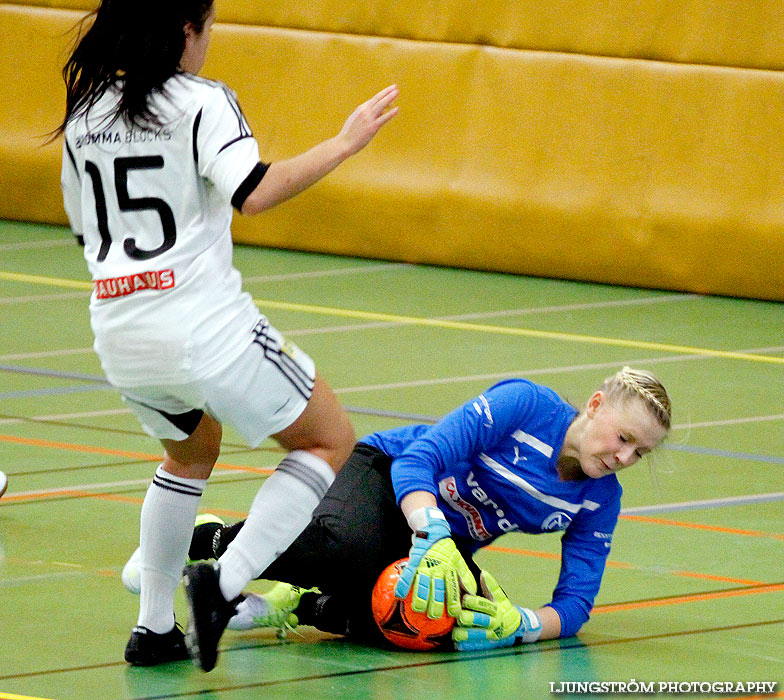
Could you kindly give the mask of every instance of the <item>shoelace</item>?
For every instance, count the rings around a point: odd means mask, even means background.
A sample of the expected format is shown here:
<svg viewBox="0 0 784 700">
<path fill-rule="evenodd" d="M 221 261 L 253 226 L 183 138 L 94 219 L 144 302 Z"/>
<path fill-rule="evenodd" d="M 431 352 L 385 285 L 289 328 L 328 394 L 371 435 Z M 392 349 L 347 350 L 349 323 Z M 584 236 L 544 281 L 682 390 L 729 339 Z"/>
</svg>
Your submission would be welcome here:
<svg viewBox="0 0 784 700">
<path fill-rule="evenodd" d="M 216 559 L 219 558 L 218 553 L 220 545 L 220 541 L 223 527 L 219 527 L 215 532 L 212 539 L 212 548 L 213 554 Z"/>
<path fill-rule="evenodd" d="M 293 633 L 302 639 L 304 639 L 304 635 L 296 630 L 296 627 L 288 623 L 286 620 L 276 631 L 276 636 L 279 640 L 283 641 L 287 638 L 289 633 Z"/>
</svg>

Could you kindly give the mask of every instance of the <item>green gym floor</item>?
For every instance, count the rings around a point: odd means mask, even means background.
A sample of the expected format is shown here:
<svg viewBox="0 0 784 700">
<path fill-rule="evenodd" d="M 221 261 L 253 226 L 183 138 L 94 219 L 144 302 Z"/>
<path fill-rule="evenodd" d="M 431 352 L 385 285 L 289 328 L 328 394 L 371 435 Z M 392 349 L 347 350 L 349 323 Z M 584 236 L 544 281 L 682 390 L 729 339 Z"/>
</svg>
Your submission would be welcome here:
<svg viewBox="0 0 784 700">
<path fill-rule="evenodd" d="M 410 421 L 431 420 L 504 377 L 521 376 L 549 385 L 570 401 L 581 404 L 604 378 L 626 363 L 655 371 L 669 389 L 674 405 L 674 429 L 668 444 L 651 460 L 622 473 L 624 508 L 595 612 L 578 637 L 477 654 L 393 652 L 364 647 L 304 627 L 280 642 L 271 631 L 226 632 L 217 669 L 204 675 L 187 661 L 149 669 L 129 668 L 121 656 L 136 616 L 138 600 L 122 588 L 119 572 L 136 545 L 140 504 L 159 458 L 160 446 L 145 434 L 104 380 L 93 352 L 87 305 L 90 287 L 81 252 L 65 228 L 6 222 L 0 225 L 0 466 L 9 476 L 9 489 L 0 504 L 0 697 L 64 700 L 204 698 L 209 700 L 359 698 L 378 700 L 461 698 L 502 700 L 606 694 L 601 686 L 561 685 L 575 682 L 671 683 L 778 682 L 770 697 L 784 697 L 784 307 L 780 304 L 240 247 L 234 256 L 248 289 L 276 326 L 309 352 L 350 411 L 358 435 Z M 478 555 L 515 601 L 533 608 L 548 601 L 559 568 L 557 536 L 510 534 Z M 280 454 L 271 443 L 250 451 L 230 430 L 200 510 L 239 520 Z M 726 692 L 716 685 L 691 697 L 757 697 L 760 693 L 734 685 Z M 187 617 L 180 595 L 177 617 Z"/>
</svg>

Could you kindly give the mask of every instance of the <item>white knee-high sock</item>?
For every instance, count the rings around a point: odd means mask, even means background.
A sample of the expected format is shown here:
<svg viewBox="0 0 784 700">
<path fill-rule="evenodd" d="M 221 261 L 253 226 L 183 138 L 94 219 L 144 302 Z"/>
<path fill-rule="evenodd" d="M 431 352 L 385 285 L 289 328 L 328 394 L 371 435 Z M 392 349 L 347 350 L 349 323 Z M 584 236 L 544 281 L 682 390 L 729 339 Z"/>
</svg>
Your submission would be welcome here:
<svg viewBox="0 0 784 700">
<path fill-rule="evenodd" d="M 247 583 L 261 574 L 296 538 L 309 523 L 313 511 L 321 500 L 334 479 L 335 474 L 327 462 L 307 451 L 297 450 L 288 454 L 264 483 L 255 496 L 247 519 L 237 536 L 219 559 L 220 568 L 219 581 L 221 590 L 226 600 L 232 600 L 240 594 Z"/>
<path fill-rule="evenodd" d="M 140 612 L 137 624 L 158 633 L 168 632 L 174 626 L 174 596 L 182 575 L 182 570 L 186 561 L 199 502 L 207 481 L 199 479 L 187 479 L 170 474 L 160 465 L 146 494 L 141 511 L 140 540 L 141 555 L 140 564 Z"/>
</svg>

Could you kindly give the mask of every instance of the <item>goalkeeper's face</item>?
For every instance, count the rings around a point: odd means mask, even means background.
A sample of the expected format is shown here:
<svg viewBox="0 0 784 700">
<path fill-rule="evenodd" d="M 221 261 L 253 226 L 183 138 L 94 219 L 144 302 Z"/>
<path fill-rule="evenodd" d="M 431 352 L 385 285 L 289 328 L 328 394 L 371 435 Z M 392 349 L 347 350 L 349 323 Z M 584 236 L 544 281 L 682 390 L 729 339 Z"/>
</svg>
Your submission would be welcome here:
<svg viewBox="0 0 784 700">
<path fill-rule="evenodd" d="M 603 392 L 599 391 L 592 396 L 587 405 L 586 412 L 587 421 L 580 444 L 579 459 L 582 470 L 589 478 L 600 478 L 632 465 L 658 445 L 665 438 L 666 430 L 650 412 L 643 401 L 635 398 L 623 400 L 610 401 Z"/>
</svg>

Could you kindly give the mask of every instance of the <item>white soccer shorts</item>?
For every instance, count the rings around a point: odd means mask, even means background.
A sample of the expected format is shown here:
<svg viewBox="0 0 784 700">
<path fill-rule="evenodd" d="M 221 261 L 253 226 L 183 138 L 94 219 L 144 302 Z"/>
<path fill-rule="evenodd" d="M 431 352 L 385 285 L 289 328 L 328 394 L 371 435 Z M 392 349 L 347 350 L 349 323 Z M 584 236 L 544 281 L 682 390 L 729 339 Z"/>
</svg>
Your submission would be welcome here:
<svg viewBox="0 0 784 700">
<path fill-rule="evenodd" d="M 305 409 L 313 389 L 315 377 L 314 361 L 294 344 L 288 341 L 263 317 L 254 329 L 254 340 L 236 360 L 215 374 L 201 380 L 179 385 L 124 388 L 119 387 L 123 400 L 135 414 L 148 434 L 159 439 L 185 440 L 195 429 L 204 411 L 221 423 L 233 426 L 251 447 L 256 447 L 265 439 L 291 425 Z"/>
</svg>

